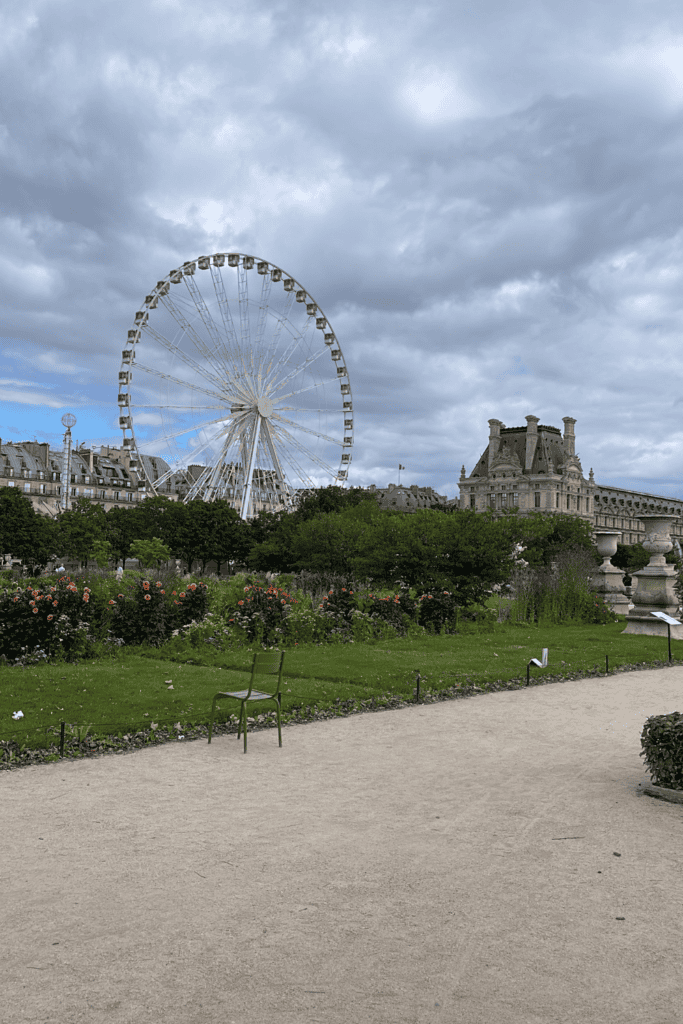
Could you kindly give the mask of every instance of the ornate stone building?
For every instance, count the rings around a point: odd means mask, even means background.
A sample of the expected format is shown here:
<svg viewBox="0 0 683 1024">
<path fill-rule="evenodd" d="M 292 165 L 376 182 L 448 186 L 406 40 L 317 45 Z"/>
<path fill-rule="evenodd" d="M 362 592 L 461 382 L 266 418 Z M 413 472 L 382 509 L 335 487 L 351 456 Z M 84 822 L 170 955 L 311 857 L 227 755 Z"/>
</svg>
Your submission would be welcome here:
<svg viewBox="0 0 683 1024">
<path fill-rule="evenodd" d="M 144 473 L 131 468 L 129 450 L 115 447 L 86 448 L 82 445 L 71 451 L 70 499 L 83 498 L 100 503 L 106 511 L 117 506 L 130 507 L 148 497 L 150 493 Z M 62 487 L 61 476 L 63 468 L 61 451 L 51 449 L 49 444 L 26 441 L 16 444 L 4 442 L 0 438 L 0 487 L 17 487 L 30 499 L 36 512 L 53 518 L 60 511 Z M 170 477 L 159 489 L 159 493 L 172 500 L 182 499 L 187 494 L 188 486 L 186 480 Z M 140 458 L 150 477 L 155 481 L 168 472 L 169 466 L 161 457 L 142 454 Z M 256 510 L 266 507 L 269 481 L 259 477 L 260 471 L 256 469 L 254 487 Z M 192 480 L 197 480 L 205 469 L 203 465 L 189 465 L 188 474 Z"/>
<path fill-rule="evenodd" d="M 592 468 L 585 478 L 580 460 L 575 451 L 574 418 L 564 416 L 564 436 L 557 427 L 540 425 L 538 417 L 529 414 L 526 427 L 507 427 L 497 419 L 489 419 L 489 444 L 470 475 L 462 467 L 460 481 L 460 507 L 478 510 L 517 508 L 523 513 L 535 512 L 560 513 L 586 519 L 597 529 L 617 529 L 622 531 L 621 544 L 637 543 L 644 535 L 644 526 L 635 518 L 639 512 L 666 512 L 683 516 L 683 500 L 596 484 Z M 683 518 L 672 527 L 672 537 L 683 540 Z"/>
<path fill-rule="evenodd" d="M 446 496 L 437 494 L 431 487 L 421 487 L 417 485 L 408 486 L 389 484 L 386 489 L 379 489 L 375 485 L 371 485 L 366 489 L 375 494 L 382 509 L 395 509 L 412 512 L 422 508 L 429 508 L 434 504 L 444 505 L 448 504 Z"/>
</svg>

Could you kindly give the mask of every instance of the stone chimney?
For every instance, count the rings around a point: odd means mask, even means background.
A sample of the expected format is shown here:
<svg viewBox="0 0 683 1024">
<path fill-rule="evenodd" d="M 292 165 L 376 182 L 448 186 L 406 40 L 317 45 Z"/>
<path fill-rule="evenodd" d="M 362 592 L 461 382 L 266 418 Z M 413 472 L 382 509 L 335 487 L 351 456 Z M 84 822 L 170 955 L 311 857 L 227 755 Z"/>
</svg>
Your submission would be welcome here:
<svg viewBox="0 0 683 1024">
<path fill-rule="evenodd" d="M 569 417 L 563 417 L 564 429 L 564 447 L 566 456 L 575 455 L 575 441 L 574 424 L 576 423 L 576 419 Z"/>
<path fill-rule="evenodd" d="M 500 446 L 500 431 L 505 425 L 499 420 L 490 418 L 489 423 L 490 430 L 488 452 L 488 472 L 491 473 L 493 462 Z"/>
<path fill-rule="evenodd" d="M 532 415 L 526 415 L 527 425 L 525 463 L 525 472 L 529 473 L 531 470 L 538 440 L 538 428 L 539 418 Z"/>
</svg>

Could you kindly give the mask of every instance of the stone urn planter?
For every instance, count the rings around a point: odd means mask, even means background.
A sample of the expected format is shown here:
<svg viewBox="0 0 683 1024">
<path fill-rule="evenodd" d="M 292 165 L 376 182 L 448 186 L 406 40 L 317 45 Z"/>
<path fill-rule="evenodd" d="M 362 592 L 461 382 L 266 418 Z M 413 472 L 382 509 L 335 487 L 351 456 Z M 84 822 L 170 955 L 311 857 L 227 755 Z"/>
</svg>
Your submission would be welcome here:
<svg viewBox="0 0 683 1024">
<path fill-rule="evenodd" d="M 673 548 L 670 532 L 671 525 L 677 520 L 678 516 L 663 514 L 643 514 L 636 517 L 644 524 L 646 533 L 643 546 L 650 554 L 650 561 L 646 567 L 632 575 L 637 584 L 632 595 L 633 606 L 627 617 L 627 627 L 622 633 L 667 636 L 667 623 L 653 617 L 650 612 L 661 611 L 672 617 L 677 617 L 678 601 L 674 591 L 675 567 L 666 563 L 665 554 Z M 671 639 L 683 639 L 683 626 L 671 626 Z"/>
<path fill-rule="evenodd" d="M 618 540 L 622 536 L 621 531 L 611 530 L 598 530 L 595 534 L 598 552 L 603 560 L 602 564 L 593 574 L 593 586 L 597 594 L 601 595 L 605 601 L 616 614 L 627 614 L 630 602 L 623 583 L 624 572 L 611 564 L 611 557 L 616 553 Z"/>
</svg>

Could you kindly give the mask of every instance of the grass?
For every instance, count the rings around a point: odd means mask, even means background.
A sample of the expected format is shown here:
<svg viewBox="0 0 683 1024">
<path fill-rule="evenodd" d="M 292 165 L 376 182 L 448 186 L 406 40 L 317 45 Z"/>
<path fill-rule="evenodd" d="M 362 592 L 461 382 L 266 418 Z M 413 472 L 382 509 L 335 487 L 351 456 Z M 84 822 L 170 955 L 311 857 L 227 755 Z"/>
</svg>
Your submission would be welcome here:
<svg viewBox="0 0 683 1024">
<path fill-rule="evenodd" d="M 609 656 L 610 672 L 625 666 L 663 664 L 668 658 L 666 637 L 623 635 L 625 621 L 604 625 L 540 626 L 497 624 L 491 632 L 397 639 L 374 644 L 306 645 L 287 650 L 283 678 L 283 720 L 302 720 L 325 711 L 336 715 L 366 706 L 388 706 L 414 699 L 416 675 L 420 674 L 420 697 L 466 694 L 476 685 L 479 689 L 500 689 L 500 684 L 521 685 L 529 660 L 549 648 L 548 668 L 531 668 L 533 686 L 559 677 L 572 678 L 605 673 L 605 655 Z M 191 660 L 168 660 L 162 649 L 136 648 L 106 660 L 0 669 L 0 764 L 8 765 L 20 750 L 55 748 L 61 721 L 66 722 L 70 752 L 82 757 L 86 736 L 119 747 L 136 734 L 149 743 L 204 729 L 208 723 L 213 696 L 220 691 L 244 688 L 254 653 L 250 648 L 222 654 L 207 645 L 206 651 L 193 654 Z M 238 701 L 221 701 L 218 722 L 225 726 L 239 708 Z M 248 705 L 249 714 L 265 713 L 262 704 Z M 21 709 L 24 718 L 14 721 L 11 715 Z M 265 710 L 274 714 L 274 705 L 265 703 Z M 673 656 L 683 653 L 674 642 Z"/>
</svg>

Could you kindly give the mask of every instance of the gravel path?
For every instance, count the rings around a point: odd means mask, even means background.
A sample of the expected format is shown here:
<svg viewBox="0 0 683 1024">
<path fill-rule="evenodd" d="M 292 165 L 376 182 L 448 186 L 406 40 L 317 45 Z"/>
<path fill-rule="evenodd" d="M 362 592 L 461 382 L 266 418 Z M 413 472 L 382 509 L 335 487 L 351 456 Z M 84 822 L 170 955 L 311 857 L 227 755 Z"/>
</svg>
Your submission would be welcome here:
<svg viewBox="0 0 683 1024">
<path fill-rule="evenodd" d="M 232 1024 L 314 1024 L 425 1024 L 438 1021 L 489 1024 L 679 1024 L 683 936 L 683 806 L 644 797 L 640 735 L 646 718 L 683 709 L 683 666 L 671 666 L 477 695 L 285 726 L 281 750 L 271 728 L 250 731 L 248 755 L 234 735 L 162 744 L 131 752 L 26 766 L 0 776 L 0 868 L 9 902 L 0 939 L 3 978 L 2 1021 L 71 1024 Z"/>
</svg>

